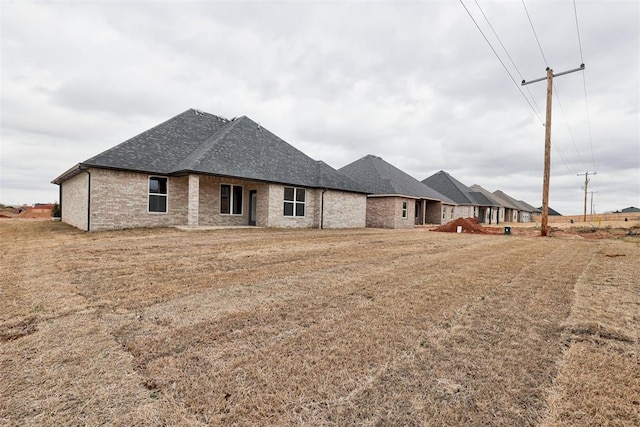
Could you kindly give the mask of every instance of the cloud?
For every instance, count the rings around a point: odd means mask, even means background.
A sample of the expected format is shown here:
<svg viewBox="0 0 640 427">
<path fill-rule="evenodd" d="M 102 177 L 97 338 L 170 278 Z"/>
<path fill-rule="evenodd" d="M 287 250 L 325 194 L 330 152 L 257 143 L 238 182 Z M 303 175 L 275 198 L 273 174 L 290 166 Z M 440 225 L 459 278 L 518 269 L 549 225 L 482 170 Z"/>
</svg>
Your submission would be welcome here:
<svg viewBox="0 0 640 427">
<path fill-rule="evenodd" d="M 111 2 L 2 2 L 0 104 L 1 109 L 0 202 L 48 201 L 57 198 L 57 188 L 48 182 L 68 168 L 191 107 L 230 117 L 247 115 L 309 155 L 339 168 L 367 154 L 378 155 L 420 180 L 442 168 L 469 185 L 476 183 L 491 190 L 500 189 L 531 204 L 540 205 L 546 86 L 544 81 L 520 88 L 519 80 L 544 77 L 546 67 L 521 2 L 485 1 L 479 3 L 519 70 L 509 60 L 474 2 L 465 3 L 515 79 L 515 85 L 460 4 L 440 1 L 416 2 Z M 556 78 L 553 110 L 552 207 L 567 213 L 581 212 L 580 172 L 597 168 L 592 184 L 602 209 L 609 210 L 640 204 L 640 146 L 639 141 L 640 83 L 638 2 L 577 2 L 585 71 Z M 527 6 L 548 63 L 556 72 L 578 67 L 581 61 L 572 2 L 528 2 Z"/>
</svg>

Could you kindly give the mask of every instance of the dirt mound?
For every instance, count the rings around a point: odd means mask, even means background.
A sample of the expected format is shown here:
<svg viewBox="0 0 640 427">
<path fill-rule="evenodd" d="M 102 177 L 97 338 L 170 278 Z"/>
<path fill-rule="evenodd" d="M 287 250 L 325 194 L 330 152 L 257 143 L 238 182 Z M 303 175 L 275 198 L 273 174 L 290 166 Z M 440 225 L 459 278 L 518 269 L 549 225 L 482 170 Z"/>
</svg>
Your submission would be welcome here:
<svg viewBox="0 0 640 427">
<path fill-rule="evenodd" d="M 468 233 L 481 234 L 491 234 L 486 230 L 478 223 L 476 219 L 472 218 L 458 218 L 448 223 L 434 229 L 433 231 L 444 232 L 457 232 L 457 229 L 460 225 L 462 228 L 462 232 Z"/>
</svg>

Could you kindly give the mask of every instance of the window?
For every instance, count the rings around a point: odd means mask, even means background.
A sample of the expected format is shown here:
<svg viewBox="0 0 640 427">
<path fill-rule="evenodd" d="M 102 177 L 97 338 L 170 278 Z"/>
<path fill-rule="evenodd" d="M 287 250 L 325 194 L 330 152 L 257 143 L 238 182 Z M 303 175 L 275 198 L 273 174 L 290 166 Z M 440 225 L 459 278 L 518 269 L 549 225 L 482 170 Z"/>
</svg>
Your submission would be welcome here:
<svg viewBox="0 0 640 427">
<path fill-rule="evenodd" d="M 405 219 L 408 217 L 407 201 L 403 201 L 402 208 L 402 218 Z"/>
<path fill-rule="evenodd" d="M 288 187 L 284 187 L 284 216 L 301 217 L 305 217 L 305 189 L 300 188 Z"/>
<path fill-rule="evenodd" d="M 148 200 L 148 212 L 153 213 L 167 213 L 167 177 L 149 177 Z"/>
<path fill-rule="evenodd" d="M 243 191 L 242 186 L 225 184 L 221 184 L 220 191 L 220 213 L 223 214 L 242 215 Z"/>
</svg>

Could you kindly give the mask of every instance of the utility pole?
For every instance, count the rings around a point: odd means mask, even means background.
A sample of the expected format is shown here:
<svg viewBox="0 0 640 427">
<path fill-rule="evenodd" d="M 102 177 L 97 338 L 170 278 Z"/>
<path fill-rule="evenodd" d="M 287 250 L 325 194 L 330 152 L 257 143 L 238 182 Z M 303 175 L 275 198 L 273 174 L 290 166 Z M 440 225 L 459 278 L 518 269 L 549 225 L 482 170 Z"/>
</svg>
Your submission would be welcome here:
<svg viewBox="0 0 640 427">
<path fill-rule="evenodd" d="M 522 80 L 521 86 L 532 83 L 547 80 L 546 118 L 545 127 L 545 146 L 544 165 L 543 188 L 541 236 L 547 236 L 548 220 L 550 169 L 551 136 L 552 98 L 553 78 L 578 71 L 584 70 L 585 65 L 581 64 L 579 68 L 574 69 L 555 74 L 548 66 L 546 70 L 547 74 L 545 77 L 529 81 Z"/>
<path fill-rule="evenodd" d="M 577 174 L 577 176 L 581 176 L 583 175 L 585 176 L 585 180 L 584 189 L 585 190 L 584 197 L 584 207 L 583 222 L 586 222 L 587 206 L 587 199 L 588 185 L 590 181 L 588 177 L 590 172 L 588 171 L 587 171 L 583 174 Z M 598 173 L 597 172 L 593 172 L 590 174 L 594 175 Z"/>
</svg>

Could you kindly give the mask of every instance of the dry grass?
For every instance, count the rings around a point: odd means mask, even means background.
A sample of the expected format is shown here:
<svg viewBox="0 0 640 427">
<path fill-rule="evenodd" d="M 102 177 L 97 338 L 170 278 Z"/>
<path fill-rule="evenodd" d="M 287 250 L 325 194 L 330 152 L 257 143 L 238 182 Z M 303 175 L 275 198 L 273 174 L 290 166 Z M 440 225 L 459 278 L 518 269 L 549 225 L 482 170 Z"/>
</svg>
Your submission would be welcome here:
<svg viewBox="0 0 640 427">
<path fill-rule="evenodd" d="M 243 229 L 189 232 L 161 229 L 85 234 L 57 222 L 0 221 L 0 424 L 5 425 L 525 425 L 638 425 L 640 290 L 640 245 L 623 241 L 444 234 L 417 230 L 277 230 Z"/>
</svg>

